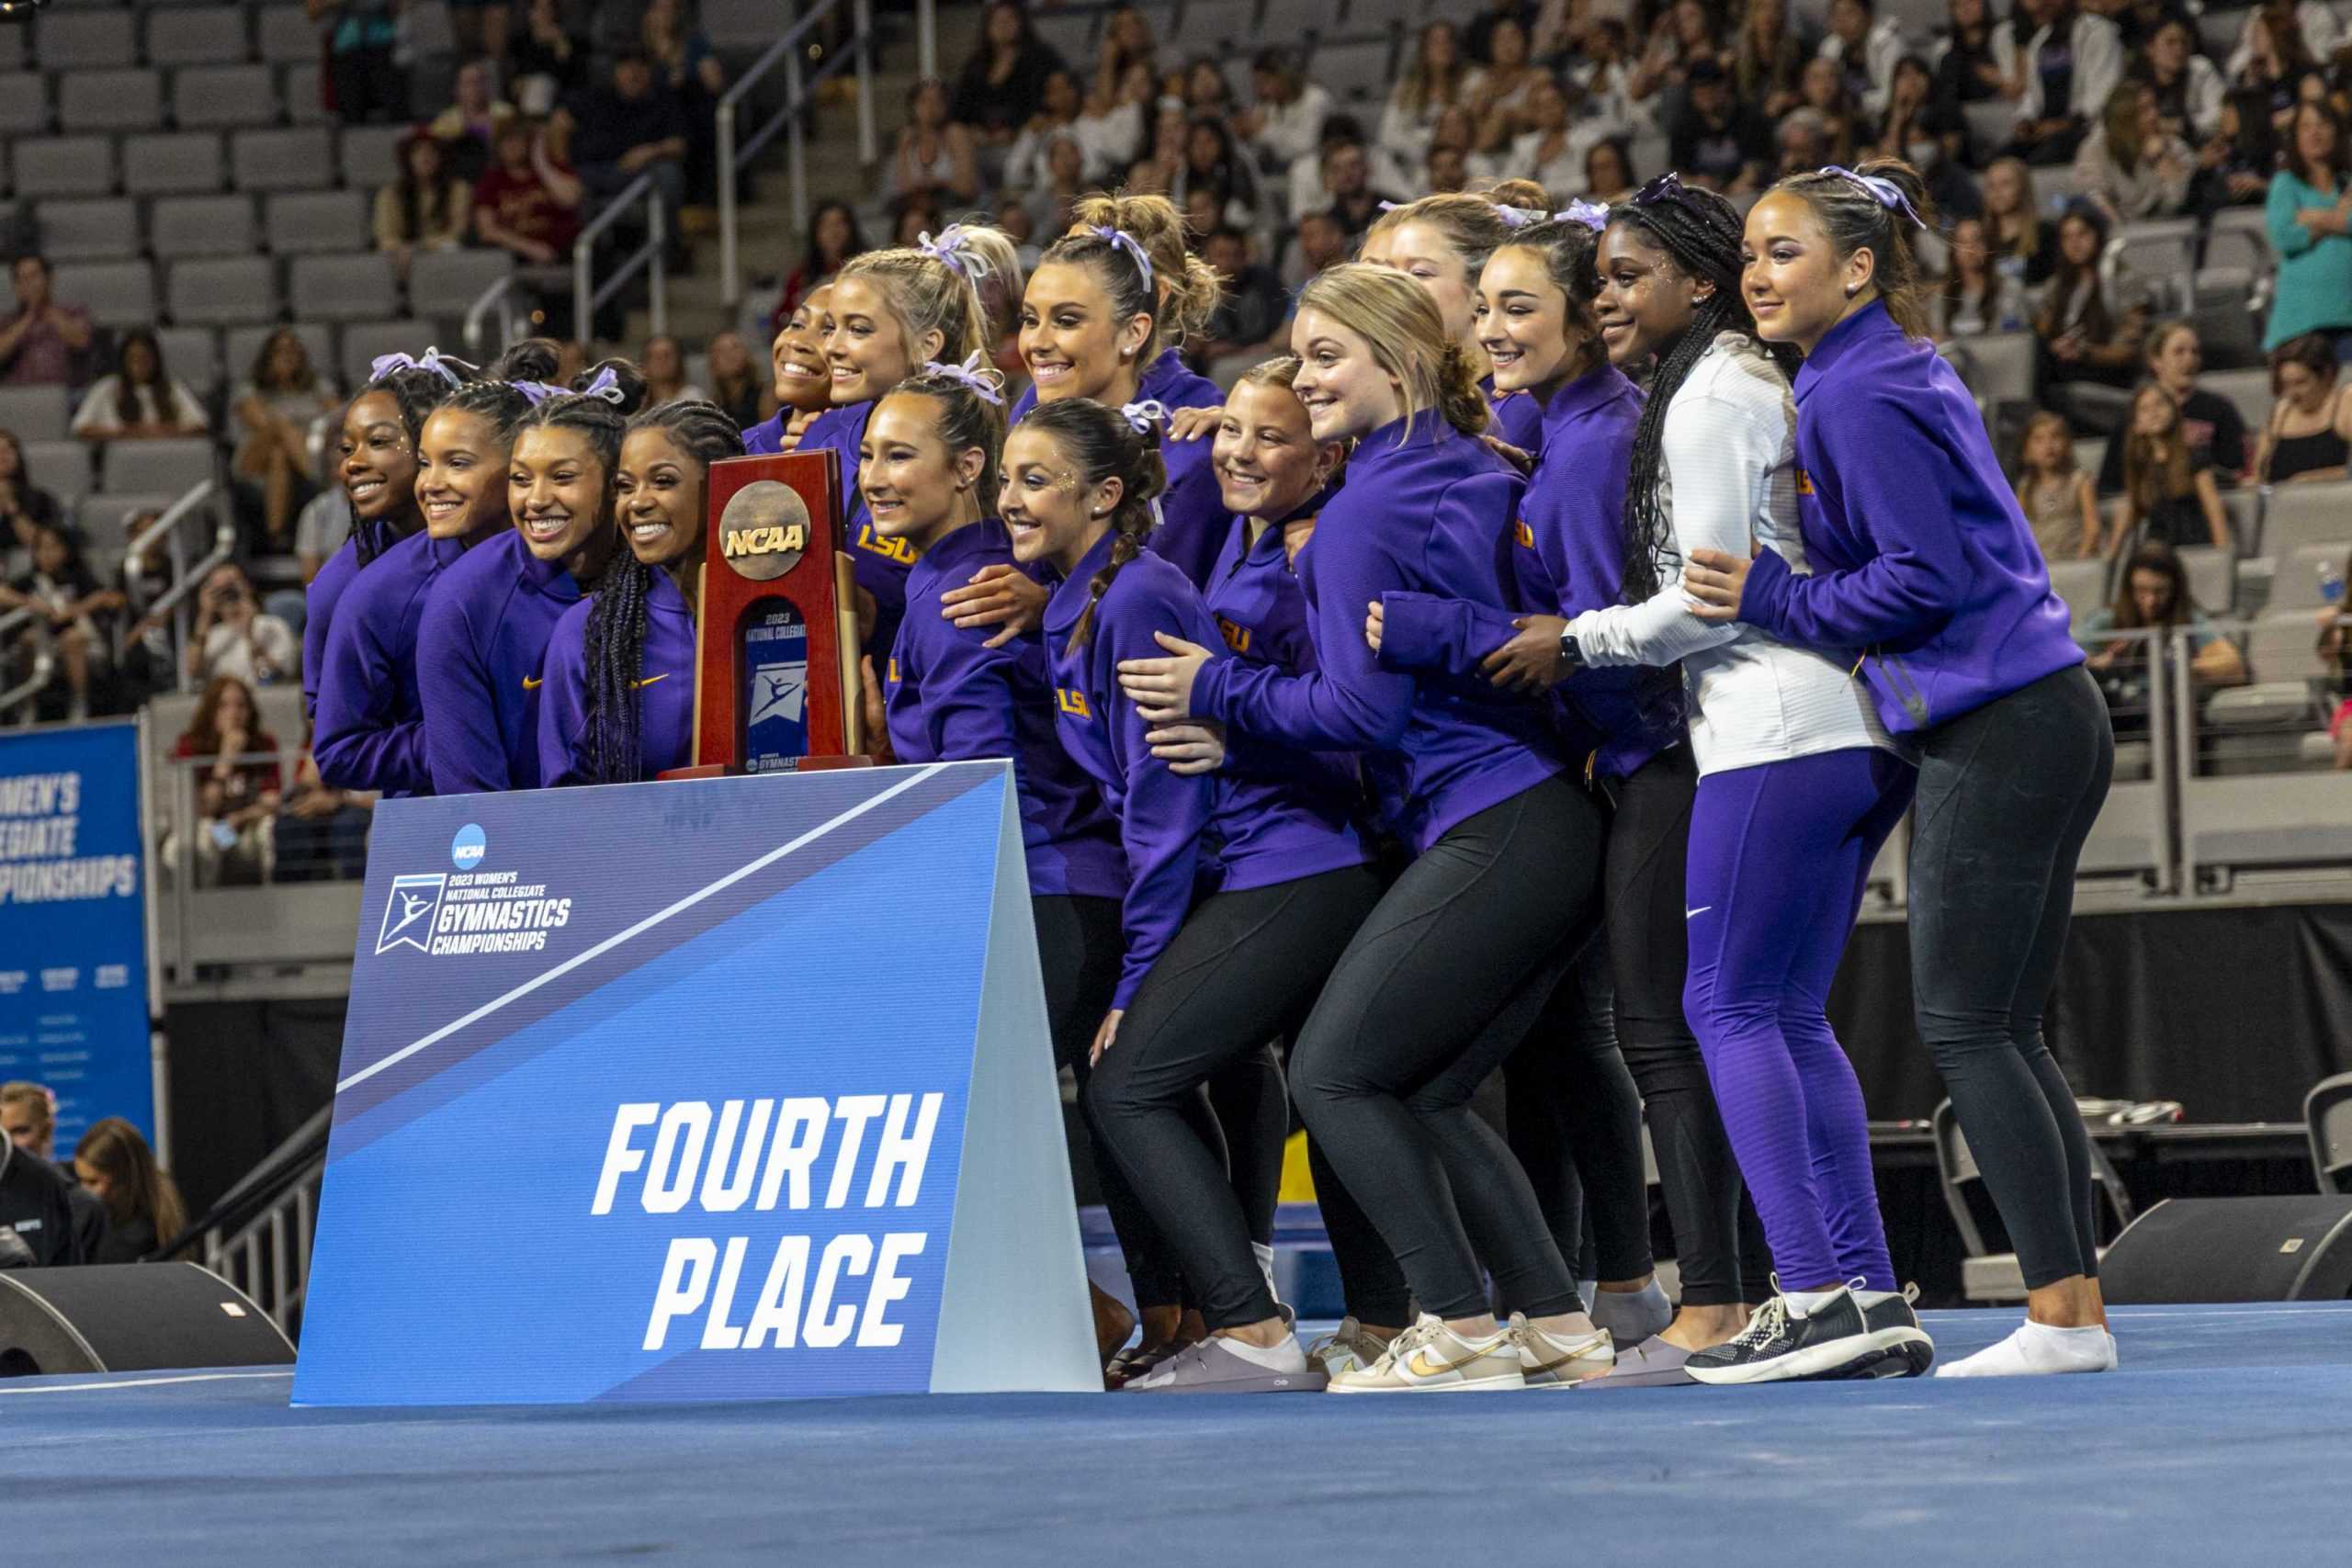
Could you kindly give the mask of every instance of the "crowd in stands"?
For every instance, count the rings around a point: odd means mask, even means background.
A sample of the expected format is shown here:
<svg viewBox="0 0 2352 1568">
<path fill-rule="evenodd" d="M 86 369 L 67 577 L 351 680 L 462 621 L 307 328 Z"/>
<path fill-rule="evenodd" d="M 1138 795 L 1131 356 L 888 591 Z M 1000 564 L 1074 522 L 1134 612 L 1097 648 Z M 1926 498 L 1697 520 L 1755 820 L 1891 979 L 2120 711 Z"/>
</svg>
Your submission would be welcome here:
<svg viewBox="0 0 2352 1568">
<path fill-rule="evenodd" d="M 69 1158 L 59 1159 L 55 1141 L 57 1109 L 54 1092 L 40 1083 L 20 1080 L 0 1084 L 0 1268 L 130 1263 L 147 1258 L 179 1235 L 188 1217 L 176 1186 L 138 1129 L 119 1117 L 93 1122 L 77 1141 Z"/>
</svg>

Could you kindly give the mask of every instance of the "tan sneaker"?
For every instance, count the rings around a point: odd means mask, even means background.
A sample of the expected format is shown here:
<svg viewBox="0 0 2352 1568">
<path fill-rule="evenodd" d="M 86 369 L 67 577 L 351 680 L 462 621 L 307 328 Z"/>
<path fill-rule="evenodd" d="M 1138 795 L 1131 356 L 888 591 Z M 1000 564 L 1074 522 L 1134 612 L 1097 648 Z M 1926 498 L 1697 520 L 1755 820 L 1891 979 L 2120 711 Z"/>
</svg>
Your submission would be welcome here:
<svg viewBox="0 0 2352 1568">
<path fill-rule="evenodd" d="M 1448 1329 L 1440 1318 L 1423 1314 L 1414 1326 L 1400 1334 L 1371 1365 L 1333 1376 L 1328 1391 L 1334 1393 L 1366 1393 L 1522 1389 L 1526 1386 L 1518 1346 L 1512 1332 L 1507 1328 L 1476 1339 L 1466 1339 Z"/>
<path fill-rule="evenodd" d="M 1508 1330 L 1515 1342 L 1526 1386 L 1566 1389 L 1578 1382 L 1606 1375 L 1615 1365 L 1614 1339 L 1606 1329 L 1581 1336 L 1557 1337 L 1533 1327 L 1521 1313 L 1511 1314 Z"/>
<path fill-rule="evenodd" d="M 1307 1359 L 1329 1377 L 1360 1370 L 1374 1362 L 1385 1350 L 1387 1343 L 1364 1331 L 1356 1317 L 1345 1316 L 1333 1333 L 1317 1340 L 1306 1350 Z"/>
</svg>

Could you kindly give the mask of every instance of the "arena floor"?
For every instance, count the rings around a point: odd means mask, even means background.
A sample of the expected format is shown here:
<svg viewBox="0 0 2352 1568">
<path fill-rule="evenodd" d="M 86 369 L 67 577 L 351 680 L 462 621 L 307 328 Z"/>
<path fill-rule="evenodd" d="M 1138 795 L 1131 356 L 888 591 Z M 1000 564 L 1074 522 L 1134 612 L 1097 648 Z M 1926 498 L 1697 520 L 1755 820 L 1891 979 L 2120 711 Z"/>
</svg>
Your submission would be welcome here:
<svg viewBox="0 0 2352 1568">
<path fill-rule="evenodd" d="M 426 1565 L 638 1560 L 708 1563 L 1782 1563 L 2188 1564 L 2345 1562 L 2352 1458 L 2352 1303 L 2122 1309 L 2115 1314 L 2127 1370 L 2105 1378 L 1385 1399 L 1000 1396 L 706 1406 L 345 1411 L 288 1408 L 288 1372 L 154 1373 L 0 1383 L 0 1467 L 9 1560 L 205 1565 L 268 1562 Z M 1945 1312 L 1928 1318 L 1943 1353 L 1966 1353 L 1998 1336 L 2007 1314 Z"/>
</svg>

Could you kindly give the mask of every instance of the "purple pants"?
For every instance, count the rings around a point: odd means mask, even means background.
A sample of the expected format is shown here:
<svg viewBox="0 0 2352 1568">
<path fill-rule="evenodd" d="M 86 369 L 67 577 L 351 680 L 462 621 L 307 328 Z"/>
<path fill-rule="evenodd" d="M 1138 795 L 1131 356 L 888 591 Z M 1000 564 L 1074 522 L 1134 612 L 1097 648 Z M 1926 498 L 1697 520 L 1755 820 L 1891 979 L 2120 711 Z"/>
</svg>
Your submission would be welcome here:
<svg viewBox="0 0 2352 1568">
<path fill-rule="evenodd" d="M 1864 1104 L 1856 1077 L 1826 1017 L 1826 1000 L 1877 852 L 1910 804 L 1916 770 L 1884 750 L 1858 747 L 1710 774 L 1700 781 L 1690 829 L 1685 889 L 1689 957 L 1684 999 L 1736 1157 L 1751 1191 L 1782 1288 L 1810 1292 L 1860 1277 L 1873 1290 L 1896 1289 L 1876 1199 Z"/>
</svg>

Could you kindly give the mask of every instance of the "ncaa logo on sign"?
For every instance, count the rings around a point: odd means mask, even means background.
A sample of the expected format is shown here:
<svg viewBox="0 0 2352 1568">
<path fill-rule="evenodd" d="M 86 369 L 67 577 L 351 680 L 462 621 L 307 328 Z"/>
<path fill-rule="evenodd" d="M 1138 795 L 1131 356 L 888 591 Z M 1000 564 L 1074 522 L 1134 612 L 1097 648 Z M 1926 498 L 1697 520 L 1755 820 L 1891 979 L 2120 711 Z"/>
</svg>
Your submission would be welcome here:
<svg viewBox="0 0 2352 1568">
<path fill-rule="evenodd" d="M 452 843 L 451 855 L 454 865 L 460 871 L 469 871 L 479 866 L 486 852 L 486 836 L 480 825 L 469 824 L 459 829 Z"/>
</svg>

